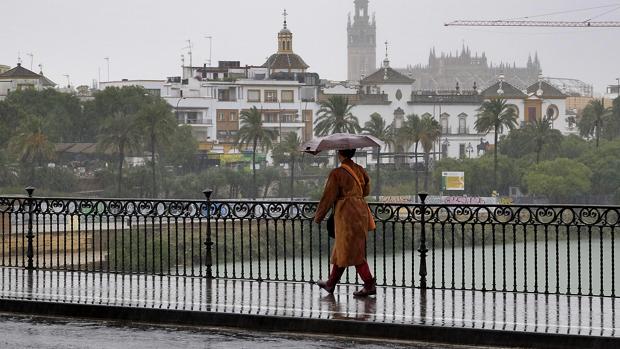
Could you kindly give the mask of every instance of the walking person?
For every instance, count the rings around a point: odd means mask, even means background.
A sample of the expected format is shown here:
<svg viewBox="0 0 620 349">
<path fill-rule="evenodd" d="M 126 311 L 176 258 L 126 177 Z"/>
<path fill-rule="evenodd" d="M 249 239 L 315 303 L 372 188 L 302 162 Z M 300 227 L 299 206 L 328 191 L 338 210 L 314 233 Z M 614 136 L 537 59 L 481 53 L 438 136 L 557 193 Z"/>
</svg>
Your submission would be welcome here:
<svg viewBox="0 0 620 349">
<path fill-rule="evenodd" d="M 356 164 L 352 159 L 355 154 L 356 149 L 338 150 L 338 158 L 341 163 L 340 167 L 332 170 L 329 176 L 315 216 L 315 222 L 320 223 L 325 217 L 332 206 L 334 211 L 335 242 L 331 257 L 332 270 L 327 281 L 321 280 L 317 282 L 318 286 L 332 294 L 336 286 L 347 267 L 354 265 L 365 286 L 353 294 L 357 297 L 365 297 L 376 294 L 376 284 L 365 257 L 365 244 L 368 231 L 376 228 L 375 223 L 367 203 L 364 199 L 370 192 L 370 179 L 364 168 Z"/>
</svg>

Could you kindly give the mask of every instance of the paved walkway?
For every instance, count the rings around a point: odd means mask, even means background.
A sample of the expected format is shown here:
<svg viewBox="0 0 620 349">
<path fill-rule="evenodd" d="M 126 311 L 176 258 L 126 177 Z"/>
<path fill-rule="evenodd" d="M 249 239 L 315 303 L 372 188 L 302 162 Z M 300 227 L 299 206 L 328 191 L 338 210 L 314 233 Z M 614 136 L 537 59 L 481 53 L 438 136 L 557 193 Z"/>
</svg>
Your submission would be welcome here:
<svg viewBox="0 0 620 349">
<path fill-rule="evenodd" d="M 74 272 L 35 271 L 30 273 L 22 269 L 0 267 L 0 311 L 24 312 L 37 314 L 92 317 L 138 321 L 180 323 L 198 325 L 219 325 L 270 330 L 283 330 L 443 342 L 451 343 L 517 346 L 573 347 L 605 347 L 611 344 L 620 346 L 620 298 L 606 298 L 469 291 L 420 290 L 407 288 L 379 288 L 377 296 L 366 299 L 355 299 L 350 294 L 357 288 L 349 286 L 340 286 L 332 297 L 311 284 L 230 280 L 209 280 L 197 278 Z"/>
</svg>

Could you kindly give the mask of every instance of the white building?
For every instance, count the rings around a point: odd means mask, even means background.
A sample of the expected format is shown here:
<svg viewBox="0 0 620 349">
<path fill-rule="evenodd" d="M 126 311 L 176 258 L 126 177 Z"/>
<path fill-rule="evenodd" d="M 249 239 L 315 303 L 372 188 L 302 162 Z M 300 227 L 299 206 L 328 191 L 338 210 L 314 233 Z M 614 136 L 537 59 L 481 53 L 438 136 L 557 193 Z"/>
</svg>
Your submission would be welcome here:
<svg viewBox="0 0 620 349">
<path fill-rule="evenodd" d="M 550 84 L 540 79 L 523 91 L 508 83 L 500 76 L 495 84 L 482 90 L 474 84 L 473 89 L 464 91 L 456 82 L 455 90 L 443 91 L 414 90 L 414 77 L 404 75 L 391 67 L 387 56 L 383 63 L 383 67 L 360 81 L 358 94 L 352 96 L 350 88 L 339 86 L 323 90 L 320 98 L 325 99 L 334 94 L 346 96 L 354 106 L 352 112 L 359 120 L 361 126 L 370 119 L 371 114 L 378 113 L 388 122 L 399 128 L 407 115 L 416 114 L 420 116 L 429 115 L 438 120 L 441 126 L 441 136 L 434 149 L 435 155 L 455 158 L 476 157 L 482 154 L 494 141 L 494 134 L 480 134 L 475 130 L 474 125 L 477 118 L 478 110 L 484 101 L 496 98 L 503 98 L 517 113 L 518 127 L 522 127 L 534 120 L 539 120 L 545 115 L 551 119 L 555 128 L 566 134 L 575 132 L 576 126 L 570 123 L 566 111 L 566 95 Z M 502 130 L 502 134 L 506 135 L 510 130 Z"/>
<path fill-rule="evenodd" d="M 53 88 L 57 85 L 42 74 L 42 71 L 38 74 L 27 69 L 21 66 L 19 62 L 16 67 L 8 70 L 0 74 L 0 99 L 4 99 L 11 91 L 15 91 L 23 89 L 31 89 L 41 90 L 47 88 Z"/>
</svg>

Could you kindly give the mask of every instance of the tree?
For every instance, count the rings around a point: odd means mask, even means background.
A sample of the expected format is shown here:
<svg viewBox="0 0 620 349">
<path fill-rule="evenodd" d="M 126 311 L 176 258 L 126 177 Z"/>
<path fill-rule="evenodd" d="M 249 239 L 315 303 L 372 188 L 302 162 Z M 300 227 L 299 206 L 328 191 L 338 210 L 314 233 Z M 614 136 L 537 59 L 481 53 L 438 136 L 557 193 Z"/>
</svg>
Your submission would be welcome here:
<svg viewBox="0 0 620 349">
<path fill-rule="evenodd" d="M 336 95 L 331 97 L 326 101 L 322 101 L 318 104 L 321 106 L 317 112 L 318 117 L 315 121 L 315 136 L 326 136 L 335 133 L 350 133 L 355 134 L 360 132 L 361 130 L 358 119 L 351 112 L 353 105 L 349 104 L 348 98 Z"/>
<path fill-rule="evenodd" d="M 286 162 L 289 164 L 290 174 L 290 199 L 294 198 L 294 177 L 297 161 L 302 155 L 299 150 L 301 143 L 299 136 L 295 132 L 291 132 L 287 134 L 282 143 L 281 143 L 275 147 L 273 153 L 274 161 L 276 161 L 276 157 L 278 163 Z"/>
<path fill-rule="evenodd" d="M 160 154 L 159 154 L 164 164 L 183 169 L 182 173 L 186 173 L 189 169 L 193 168 L 196 161 L 196 153 L 198 149 L 198 142 L 192 134 L 191 126 L 187 125 L 175 127 L 170 137 L 172 139 L 166 144 L 162 144 Z"/>
<path fill-rule="evenodd" d="M 9 94 L 6 99 L 6 103 L 27 115 L 34 115 L 42 118 L 46 125 L 46 132 L 47 136 L 51 142 L 83 142 L 87 133 L 87 129 L 93 124 L 92 120 L 83 117 L 82 108 L 80 101 L 76 96 L 67 93 L 63 93 L 53 89 L 36 90 L 34 89 L 22 89 Z M 66 126 L 71 124 L 71 128 Z"/>
<path fill-rule="evenodd" d="M 591 190 L 591 184 L 590 179 L 593 172 L 580 162 L 564 158 L 559 158 L 551 161 L 544 161 L 531 167 L 525 175 L 524 180 L 531 194 L 542 195 L 547 197 L 555 203 L 565 203 L 568 198 L 586 194 Z"/>
<path fill-rule="evenodd" d="M 138 120 L 141 113 L 150 100 L 150 96 L 144 88 L 135 86 L 126 86 L 121 88 L 115 87 L 109 87 L 94 94 L 94 99 L 89 106 L 89 112 L 96 120 L 100 120 L 97 138 L 98 147 L 100 152 L 111 152 L 117 155 L 118 166 L 117 181 L 117 194 L 122 195 L 123 163 L 128 152 L 138 152 L 142 146 L 143 136 Z"/>
<path fill-rule="evenodd" d="M 393 142 L 393 129 L 392 125 L 387 125 L 385 120 L 384 120 L 379 113 L 374 113 L 370 115 L 370 120 L 365 123 L 362 131 L 382 141 L 387 145 Z M 375 153 L 377 160 L 375 192 L 378 201 L 378 199 L 381 190 L 380 185 L 381 181 L 380 176 L 380 169 L 381 165 L 380 159 L 381 155 L 381 149 L 376 147 Z"/>
<path fill-rule="evenodd" d="M 428 193 L 428 176 L 429 170 L 430 152 L 432 151 L 433 145 L 441 136 L 441 127 L 438 121 L 433 118 L 429 115 L 424 115 L 420 121 L 419 143 L 421 143 L 424 153 L 425 171 L 424 190 Z"/>
<path fill-rule="evenodd" d="M 234 143 L 238 146 L 243 145 L 252 147 L 252 187 L 253 198 L 256 198 L 257 194 L 256 179 L 256 152 L 259 145 L 263 151 L 269 150 L 272 146 L 272 142 L 276 139 L 277 135 L 276 131 L 264 128 L 261 113 L 255 106 L 248 110 L 243 110 L 240 115 L 240 121 L 241 125 Z"/>
<path fill-rule="evenodd" d="M 0 101 L 0 148 L 6 146 L 12 136 L 19 125 L 20 115 L 19 117 L 19 112 L 14 106 L 10 104 L 5 101 Z"/>
<path fill-rule="evenodd" d="M 170 105 L 161 98 L 157 98 L 147 105 L 142 108 L 138 115 L 137 119 L 138 127 L 142 128 L 145 132 L 144 136 L 148 141 L 151 154 L 151 158 L 152 194 L 154 198 L 158 197 L 156 177 L 156 154 L 160 146 L 169 144 L 177 126 L 177 122 L 172 113 Z"/>
<path fill-rule="evenodd" d="M 55 153 L 53 144 L 49 140 L 45 130 L 46 128 L 42 118 L 30 115 L 20 125 L 17 130 L 17 134 L 10 140 L 9 149 L 24 166 L 30 170 L 30 176 L 29 181 L 34 180 L 35 165 L 42 166 L 44 161 L 54 158 Z"/>
<path fill-rule="evenodd" d="M 583 110 L 581 118 L 578 124 L 580 135 L 584 137 L 595 137 L 596 144 L 596 148 L 598 148 L 602 130 L 604 127 L 608 118 L 613 115 L 611 109 L 604 106 L 604 101 L 601 99 L 596 99 L 589 102 L 587 106 Z"/>
<path fill-rule="evenodd" d="M 540 163 L 540 155 L 545 145 L 549 144 L 558 147 L 562 137 L 561 132 L 552 128 L 552 122 L 545 116 L 540 120 L 536 120 L 526 126 L 526 132 L 531 138 L 534 144 L 534 150 L 536 154 L 536 163 Z"/>
<path fill-rule="evenodd" d="M 127 152 L 138 152 L 142 143 L 141 135 L 136 118 L 136 114 L 126 115 L 119 111 L 107 118 L 101 128 L 98 138 L 98 150 L 102 153 L 112 152 L 117 155 L 117 166 L 118 170 L 117 175 L 117 196 L 122 195 L 123 166 Z"/>
<path fill-rule="evenodd" d="M 496 99 L 498 98 L 484 101 L 482 105 L 478 110 L 478 118 L 475 123 L 476 132 L 488 134 L 490 132 L 494 132 L 494 178 L 493 183 L 497 190 L 497 165 L 498 137 L 503 127 L 513 130 L 517 124 L 517 116 L 514 109 L 509 105 L 505 99 Z"/>
<path fill-rule="evenodd" d="M 414 160 L 415 182 L 415 188 L 416 194 L 419 193 L 418 159 L 418 146 L 422 137 L 423 127 L 421 119 L 418 115 L 412 114 L 407 116 L 403 126 L 399 130 L 395 132 L 395 143 L 400 145 L 403 149 L 408 149 L 413 143 L 414 147 Z"/>
</svg>

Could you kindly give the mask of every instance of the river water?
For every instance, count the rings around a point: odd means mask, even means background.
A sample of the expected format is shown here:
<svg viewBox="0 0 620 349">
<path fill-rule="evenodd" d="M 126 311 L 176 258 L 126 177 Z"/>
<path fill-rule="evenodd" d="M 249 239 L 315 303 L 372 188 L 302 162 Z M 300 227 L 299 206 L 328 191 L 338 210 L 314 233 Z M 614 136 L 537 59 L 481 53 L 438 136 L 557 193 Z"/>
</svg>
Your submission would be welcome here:
<svg viewBox="0 0 620 349">
<path fill-rule="evenodd" d="M 480 245 L 464 246 L 457 245 L 454 249 L 447 242 L 442 249 L 440 240 L 435 242 L 435 248 L 429 248 L 427 259 L 428 286 L 437 287 L 472 289 L 504 289 L 508 290 L 544 292 L 548 286 L 548 292 L 589 294 L 590 289 L 594 295 L 610 295 L 612 288 L 620 291 L 620 267 L 616 267 L 618 251 L 613 246 L 611 239 L 593 236 L 592 240 L 563 240 L 550 237 L 547 243 L 543 241 L 532 241 L 490 245 L 488 240 L 484 247 Z M 231 276 L 256 279 L 308 281 L 326 277 L 329 266 L 329 253 L 324 252 L 320 258 L 316 250 L 311 258 L 306 250 L 304 257 L 273 259 L 268 260 L 263 256 L 260 261 L 254 257 L 253 262 L 224 263 L 214 266 L 218 277 Z M 368 253 L 368 262 L 380 284 L 403 286 L 419 285 L 420 252 L 393 248 L 388 244 L 383 254 L 383 246 L 378 246 L 376 256 L 372 248 Z M 349 268 L 342 281 L 355 282 L 355 268 Z"/>
<path fill-rule="evenodd" d="M 397 349 L 406 348 L 466 348 L 461 346 L 432 345 L 425 343 L 407 343 L 363 341 L 341 338 L 330 338 L 326 336 L 305 336 L 290 334 L 279 334 L 209 328 L 158 327 L 143 325 L 133 325 L 105 322 L 95 322 L 84 320 L 71 320 L 55 318 L 35 318 L 0 314 L 0 348 L 66 349 L 104 349 L 116 348 L 137 349 L 178 348 L 188 349 L 199 348 L 228 349 L 308 348 L 313 349 L 352 348 L 370 349 L 389 348 Z"/>
</svg>

